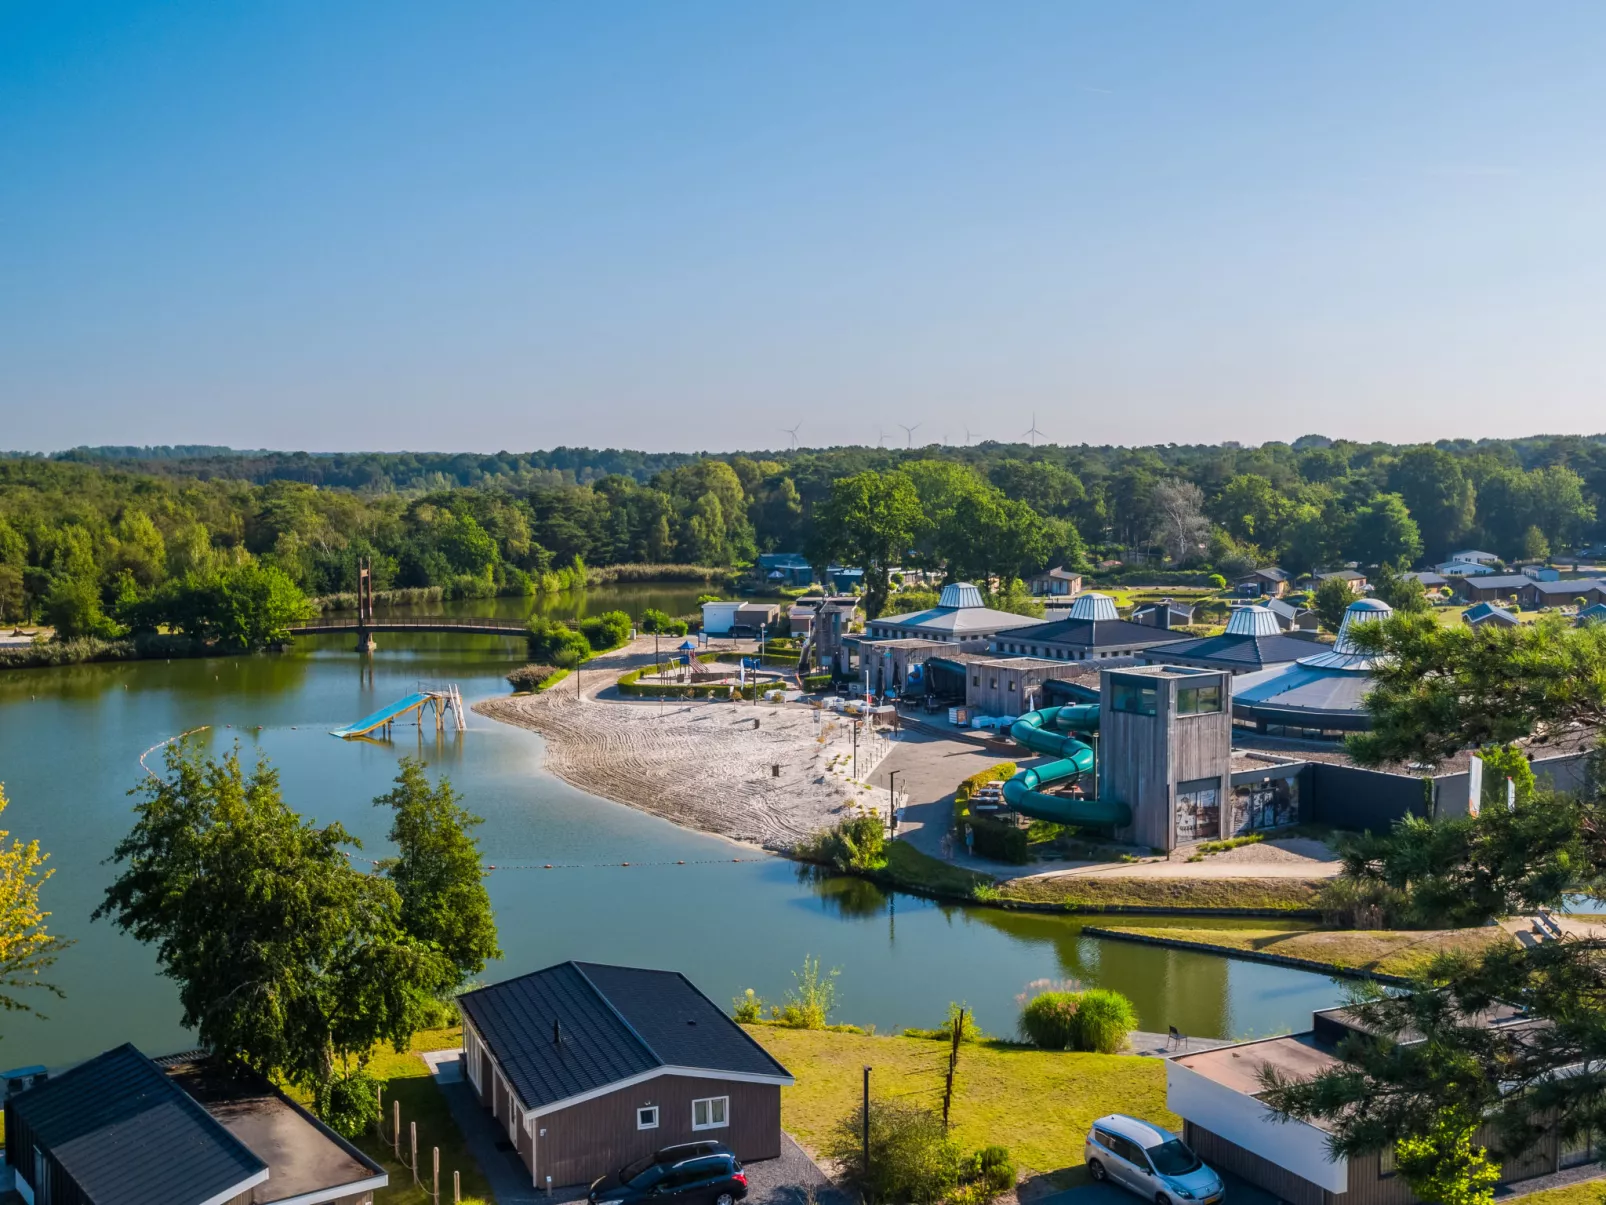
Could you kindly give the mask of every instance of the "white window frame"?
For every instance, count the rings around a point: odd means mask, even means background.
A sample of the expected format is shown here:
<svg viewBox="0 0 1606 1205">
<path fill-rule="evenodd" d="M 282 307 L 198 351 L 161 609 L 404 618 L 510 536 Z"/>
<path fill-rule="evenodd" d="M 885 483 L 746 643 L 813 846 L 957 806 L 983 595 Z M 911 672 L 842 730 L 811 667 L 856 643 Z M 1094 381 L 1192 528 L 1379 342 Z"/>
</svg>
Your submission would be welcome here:
<svg viewBox="0 0 1606 1205">
<path fill-rule="evenodd" d="M 692 1103 L 692 1131 L 700 1131 L 729 1128 L 729 1096 L 716 1097 L 696 1099 Z M 707 1113 L 710 1120 L 702 1125 L 696 1121 L 698 1105 L 708 1106 Z M 722 1119 L 718 1121 L 712 1120 L 716 1102 L 720 1105 Z"/>
<path fill-rule="evenodd" d="M 636 1112 L 637 1131 L 656 1129 L 660 1124 L 660 1108 L 656 1105 L 638 1106 Z M 651 1116 L 651 1123 L 643 1123 L 643 1115 L 650 1112 Z"/>
</svg>

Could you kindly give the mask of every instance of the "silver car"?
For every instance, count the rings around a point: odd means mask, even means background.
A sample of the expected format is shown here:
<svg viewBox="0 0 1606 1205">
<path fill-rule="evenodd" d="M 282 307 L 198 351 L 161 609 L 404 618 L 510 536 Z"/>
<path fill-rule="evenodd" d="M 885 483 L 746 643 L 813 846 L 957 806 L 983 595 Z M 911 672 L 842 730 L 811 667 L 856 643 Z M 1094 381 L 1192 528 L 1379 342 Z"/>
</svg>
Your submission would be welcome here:
<svg viewBox="0 0 1606 1205">
<path fill-rule="evenodd" d="M 1180 1205 L 1183 1201 L 1199 1205 L 1218 1205 L 1224 1198 L 1224 1186 L 1218 1174 L 1203 1163 L 1178 1136 L 1159 1126 L 1126 1115 L 1112 1114 L 1096 1120 L 1085 1142 L 1085 1162 L 1094 1181 L 1109 1181 L 1159 1205 Z"/>
</svg>

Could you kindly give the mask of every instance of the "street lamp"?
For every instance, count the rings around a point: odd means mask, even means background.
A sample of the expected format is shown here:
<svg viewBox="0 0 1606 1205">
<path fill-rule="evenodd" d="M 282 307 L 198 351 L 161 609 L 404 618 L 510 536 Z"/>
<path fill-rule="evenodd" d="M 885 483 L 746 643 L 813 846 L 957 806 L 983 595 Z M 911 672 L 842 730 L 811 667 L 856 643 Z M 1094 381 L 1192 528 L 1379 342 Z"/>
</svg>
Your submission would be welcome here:
<svg viewBox="0 0 1606 1205">
<path fill-rule="evenodd" d="M 861 721 L 856 718 L 853 722 L 852 734 L 853 740 L 853 772 L 852 776 L 855 781 L 857 780 L 857 750 L 860 726 Z"/>
<path fill-rule="evenodd" d="M 895 782 L 899 770 L 891 770 L 888 775 L 889 779 L 889 830 L 892 837 L 897 838 L 897 810 Z"/>
</svg>

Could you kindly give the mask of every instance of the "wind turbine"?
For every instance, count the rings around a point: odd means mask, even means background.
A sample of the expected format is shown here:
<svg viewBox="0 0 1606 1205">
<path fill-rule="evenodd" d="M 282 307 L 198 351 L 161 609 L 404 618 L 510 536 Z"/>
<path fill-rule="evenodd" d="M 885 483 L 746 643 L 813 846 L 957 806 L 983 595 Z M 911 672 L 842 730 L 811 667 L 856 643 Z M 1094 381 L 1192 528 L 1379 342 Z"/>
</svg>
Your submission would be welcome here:
<svg viewBox="0 0 1606 1205">
<path fill-rule="evenodd" d="M 908 441 L 908 447 L 912 448 L 912 435 L 914 430 L 918 429 L 923 423 L 918 422 L 912 426 L 902 424 L 898 424 L 901 428 L 905 430 Z"/>
<path fill-rule="evenodd" d="M 877 446 L 879 448 L 884 447 L 884 440 L 885 438 L 883 430 L 879 425 L 876 429 L 878 441 Z"/>
<path fill-rule="evenodd" d="M 967 425 L 964 427 L 966 440 L 966 445 L 969 446 L 974 438 L 974 432 L 973 434 Z"/>
<path fill-rule="evenodd" d="M 1027 431 L 1022 433 L 1024 437 L 1030 437 L 1032 442 L 1032 446 L 1035 447 L 1035 438 L 1044 434 L 1035 426 L 1035 412 L 1032 413 L 1032 424 Z"/>
<path fill-rule="evenodd" d="M 790 436 L 791 440 L 791 449 L 795 450 L 797 446 L 797 433 L 801 425 L 801 421 L 792 428 L 783 428 L 782 430 Z"/>
</svg>

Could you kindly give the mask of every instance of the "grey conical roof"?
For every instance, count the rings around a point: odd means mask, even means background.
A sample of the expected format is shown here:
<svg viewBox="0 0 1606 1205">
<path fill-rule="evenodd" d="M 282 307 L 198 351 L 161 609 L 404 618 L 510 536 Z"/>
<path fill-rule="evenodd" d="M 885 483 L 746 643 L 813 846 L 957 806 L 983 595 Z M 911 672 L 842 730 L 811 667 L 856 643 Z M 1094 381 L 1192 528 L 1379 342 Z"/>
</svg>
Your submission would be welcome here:
<svg viewBox="0 0 1606 1205">
<path fill-rule="evenodd" d="M 967 582 L 955 582 L 944 586 L 940 594 L 938 606 L 944 608 L 958 608 L 981 607 L 985 605 L 979 590 L 974 584 Z"/>
<path fill-rule="evenodd" d="M 1230 635 L 1261 636 L 1275 636 L 1281 634 L 1282 629 L 1275 615 L 1269 608 L 1262 606 L 1245 606 L 1237 609 L 1233 612 L 1226 627 L 1226 633 Z"/>
<path fill-rule="evenodd" d="M 1118 620 L 1119 616 L 1113 599 L 1108 595 L 1091 591 L 1087 591 L 1078 596 L 1073 605 L 1069 617 L 1074 620 Z"/>
</svg>

